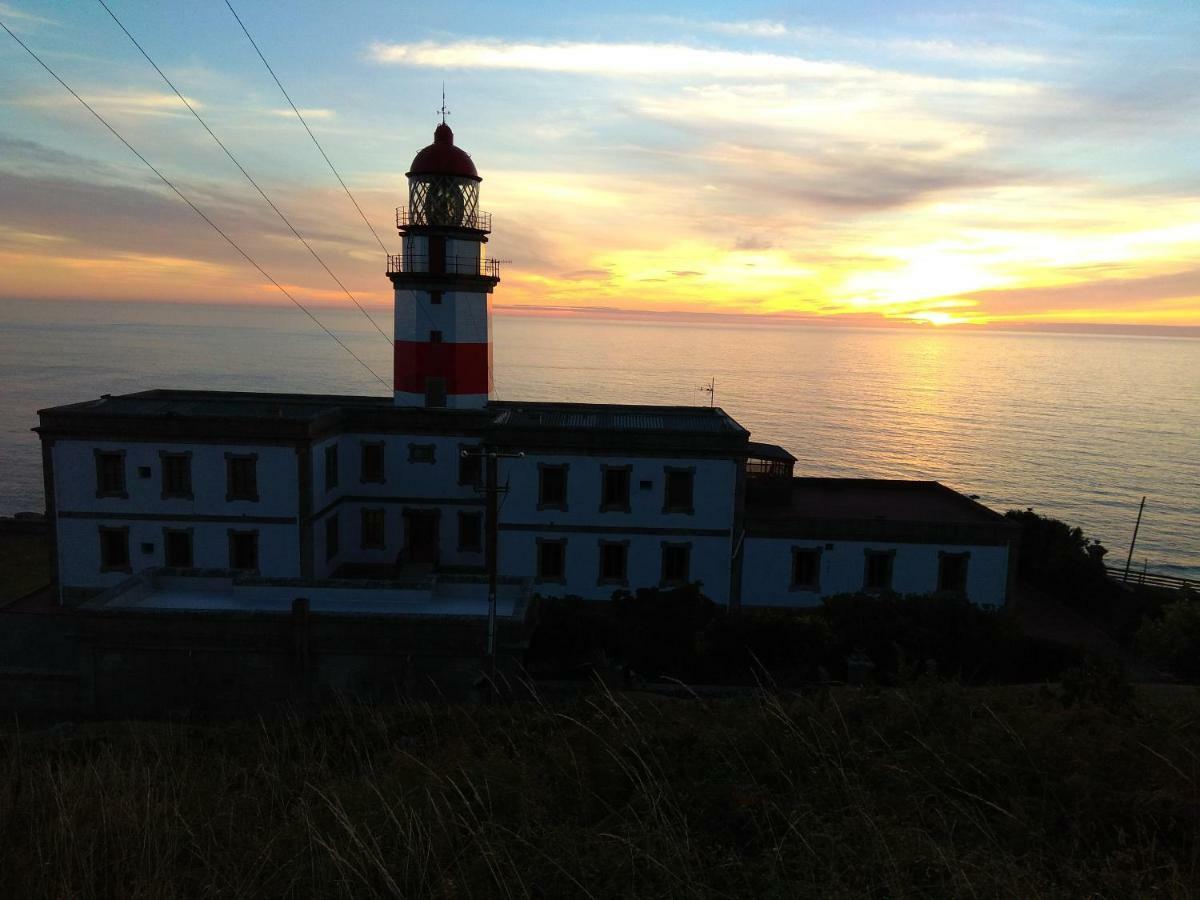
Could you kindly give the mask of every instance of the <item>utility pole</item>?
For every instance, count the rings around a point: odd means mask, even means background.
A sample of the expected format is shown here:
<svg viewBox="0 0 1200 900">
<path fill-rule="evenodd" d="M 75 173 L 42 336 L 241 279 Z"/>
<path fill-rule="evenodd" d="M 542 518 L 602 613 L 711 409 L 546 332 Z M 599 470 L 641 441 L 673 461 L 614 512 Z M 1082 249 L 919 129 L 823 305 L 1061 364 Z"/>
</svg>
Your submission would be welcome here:
<svg viewBox="0 0 1200 900">
<path fill-rule="evenodd" d="M 508 453 L 500 452 L 489 445 L 483 445 L 479 451 L 462 450 L 463 457 L 478 453 L 482 458 L 484 473 L 484 484 L 482 488 L 486 498 L 486 533 L 485 554 L 488 573 L 488 611 L 486 645 L 486 652 L 489 703 L 494 693 L 496 657 L 496 633 L 498 578 L 498 527 L 499 495 L 508 491 L 498 485 L 499 463 L 500 458 L 524 458 L 524 452 Z"/>
<path fill-rule="evenodd" d="M 1123 583 L 1127 582 L 1128 578 L 1133 554 L 1141 519 L 1147 497 L 1143 496 L 1140 504 L 1126 565 L 1122 579 Z"/>
</svg>

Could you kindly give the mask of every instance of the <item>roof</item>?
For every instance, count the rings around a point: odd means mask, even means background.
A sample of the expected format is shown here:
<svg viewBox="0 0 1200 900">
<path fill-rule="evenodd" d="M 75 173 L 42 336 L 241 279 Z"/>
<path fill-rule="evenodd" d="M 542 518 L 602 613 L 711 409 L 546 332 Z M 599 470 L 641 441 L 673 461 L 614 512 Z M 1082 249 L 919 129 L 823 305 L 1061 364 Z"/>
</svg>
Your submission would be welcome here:
<svg viewBox="0 0 1200 900">
<path fill-rule="evenodd" d="M 480 434 L 505 445 L 530 449 L 566 448 L 617 451 L 665 451 L 744 455 L 748 432 L 719 408 L 497 401 L 481 409 L 431 409 L 395 406 L 391 396 L 367 396 L 171 390 L 150 390 L 39 410 L 41 434 L 48 437 L 142 435 L 179 439 L 195 436 L 301 441 L 331 433 L 371 433 Z"/>
<path fill-rule="evenodd" d="M 813 478 L 792 478 L 789 495 L 781 503 L 778 496 L 757 503 L 749 493 L 746 518 L 748 533 L 764 536 L 836 538 L 958 543 L 1004 543 L 1015 528 L 1004 516 L 938 482 L 875 479 Z"/>
<path fill-rule="evenodd" d="M 468 178 L 481 181 L 470 155 L 454 144 L 453 131 L 443 122 L 434 131 L 434 142 L 417 153 L 406 175 L 410 177 L 416 175 L 443 175 Z"/>
<path fill-rule="evenodd" d="M 782 461 L 794 464 L 798 459 L 783 447 L 774 444 L 750 441 L 747 448 L 749 457 L 753 459 Z"/>
</svg>

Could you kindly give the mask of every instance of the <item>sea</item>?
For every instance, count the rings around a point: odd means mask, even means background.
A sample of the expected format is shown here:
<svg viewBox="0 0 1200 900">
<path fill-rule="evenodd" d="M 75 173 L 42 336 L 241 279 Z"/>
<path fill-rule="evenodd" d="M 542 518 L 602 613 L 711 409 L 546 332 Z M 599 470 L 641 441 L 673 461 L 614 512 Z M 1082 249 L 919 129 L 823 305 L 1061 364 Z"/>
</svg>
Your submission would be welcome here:
<svg viewBox="0 0 1200 900">
<path fill-rule="evenodd" d="M 1194 338 L 780 324 L 641 321 L 496 313 L 492 322 L 494 394 L 498 399 L 719 406 L 752 432 L 752 439 L 780 444 L 797 457 L 797 475 L 938 480 L 1000 511 L 1029 508 L 1079 527 L 1109 548 L 1108 563 L 1124 566 L 1142 497 L 1146 504 L 1133 556 L 1134 569 L 1200 579 L 1200 340 Z M 357 309 L 313 309 L 313 313 L 365 363 L 364 367 L 295 307 L 180 303 L 0 300 L 0 515 L 43 509 L 40 448 L 33 429 L 40 408 L 151 388 L 390 395 L 385 383 L 391 370 L 391 344 Z M 371 311 L 382 332 L 391 333 L 388 310 Z"/>
</svg>

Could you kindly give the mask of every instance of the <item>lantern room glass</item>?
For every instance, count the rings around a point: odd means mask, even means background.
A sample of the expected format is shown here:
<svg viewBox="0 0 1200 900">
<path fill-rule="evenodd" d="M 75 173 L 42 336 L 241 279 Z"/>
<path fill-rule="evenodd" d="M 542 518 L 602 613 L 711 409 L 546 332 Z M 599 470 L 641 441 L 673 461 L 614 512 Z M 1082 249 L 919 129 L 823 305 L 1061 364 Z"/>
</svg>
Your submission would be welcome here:
<svg viewBox="0 0 1200 900">
<path fill-rule="evenodd" d="M 479 228 L 478 193 L 478 181 L 467 178 L 439 175 L 410 176 L 409 193 L 409 212 L 411 224 L 421 225 L 475 229 Z"/>
</svg>

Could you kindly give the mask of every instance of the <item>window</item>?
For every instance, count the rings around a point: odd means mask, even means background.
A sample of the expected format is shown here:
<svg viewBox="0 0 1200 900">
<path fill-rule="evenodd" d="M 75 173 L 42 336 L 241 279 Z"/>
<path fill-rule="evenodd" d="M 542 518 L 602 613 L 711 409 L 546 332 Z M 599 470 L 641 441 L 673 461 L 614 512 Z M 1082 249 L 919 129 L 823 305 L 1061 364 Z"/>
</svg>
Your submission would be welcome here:
<svg viewBox="0 0 1200 900">
<path fill-rule="evenodd" d="M 193 546 L 192 533 L 190 529 L 164 529 L 164 550 L 165 566 L 173 568 L 191 568 L 193 564 Z"/>
<path fill-rule="evenodd" d="M 479 512 L 470 512 L 460 511 L 458 515 L 458 549 L 462 551 L 471 551 L 478 552 L 482 550 L 482 536 L 483 514 Z"/>
<path fill-rule="evenodd" d="M 440 330 L 431 330 L 429 339 L 431 343 L 443 343 L 443 332 Z"/>
<path fill-rule="evenodd" d="M 639 489 L 644 491 L 653 490 L 653 484 L 652 480 L 644 479 L 639 481 Z"/>
<path fill-rule="evenodd" d="M 361 541 L 363 549 L 383 549 L 385 545 L 385 510 L 381 508 L 371 509 L 363 508 L 361 512 Z"/>
<path fill-rule="evenodd" d="M 423 444 L 409 443 L 409 463 L 422 463 L 433 464 L 436 460 L 436 449 L 434 444 Z"/>
<path fill-rule="evenodd" d="M 567 510 L 567 464 L 555 465 L 539 464 L 539 486 L 538 509 L 552 509 Z"/>
<path fill-rule="evenodd" d="M 627 580 L 627 558 L 628 542 L 617 542 L 601 541 L 599 545 L 599 583 L 624 584 Z"/>
<path fill-rule="evenodd" d="M 664 586 L 681 585 L 688 583 L 690 579 L 690 555 L 691 545 L 686 543 L 673 543 L 663 542 L 662 547 L 662 568 L 661 581 Z"/>
<path fill-rule="evenodd" d="M 246 500 L 255 501 L 259 499 L 257 487 L 257 454 L 239 455 L 226 453 L 227 467 L 227 500 Z"/>
<path fill-rule="evenodd" d="M 125 451 L 95 451 L 95 456 L 97 471 L 97 497 L 118 497 L 127 498 L 125 475 Z"/>
<path fill-rule="evenodd" d="M 161 495 L 163 499 L 174 498 L 193 499 L 191 476 L 191 453 L 174 453 L 160 452 L 160 458 L 162 469 L 162 486 Z"/>
<path fill-rule="evenodd" d="M 460 446 L 458 481 L 459 485 L 480 485 L 482 481 L 482 448 L 475 446 L 464 446 Z"/>
<path fill-rule="evenodd" d="M 804 548 L 792 547 L 791 579 L 790 588 L 794 590 L 814 591 L 819 590 L 821 549 L 815 548 Z"/>
<path fill-rule="evenodd" d="M 869 591 L 891 591 L 892 585 L 894 551 L 875 551 L 869 550 L 865 551 L 866 559 L 864 582 L 864 590 Z"/>
<path fill-rule="evenodd" d="M 339 541 L 340 535 L 339 522 L 339 518 L 337 514 L 332 514 L 325 521 L 325 557 L 327 561 L 336 557 L 339 552 Z"/>
<path fill-rule="evenodd" d="M 443 291 L 431 291 L 429 297 L 430 295 L 430 303 L 434 305 L 439 305 L 442 303 L 442 299 Z"/>
<path fill-rule="evenodd" d="M 125 527 L 99 527 L 101 572 L 114 571 L 131 572 L 129 548 L 129 529 Z"/>
<path fill-rule="evenodd" d="M 630 511 L 630 466 L 602 466 L 602 491 L 600 511 Z"/>
<path fill-rule="evenodd" d="M 241 531 L 229 530 L 229 565 L 231 569 L 254 571 L 258 569 L 258 531 Z"/>
<path fill-rule="evenodd" d="M 139 466 L 137 469 L 138 479 L 150 479 L 152 476 L 151 466 Z"/>
<path fill-rule="evenodd" d="M 566 539 L 537 539 L 537 580 L 542 581 L 553 581 L 565 583 L 565 563 Z"/>
<path fill-rule="evenodd" d="M 338 452 L 338 448 L 336 444 L 332 444 L 324 448 L 324 481 L 325 491 L 329 492 L 338 486 L 339 479 Z"/>
<path fill-rule="evenodd" d="M 939 551 L 938 592 L 965 594 L 967 587 L 967 575 L 969 556 L 967 552 L 952 553 Z"/>
<path fill-rule="evenodd" d="M 142 542 L 140 545 L 141 552 L 145 555 L 153 555 L 155 548 L 153 542 Z"/>
<path fill-rule="evenodd" d="M 693 513 L 693 492 L 694 468 L 671 468 L 666 469 L 665 485 L 664 512 L 674 512 Z"/>
<path fill-rule="evenodd" d="M 383 442 L 362 442 L 361 447 L 361 470 L 360 481 L 365 482 L 374 482 L 381 483 L 385 481 L 385 446 Z"/>
</svg>

